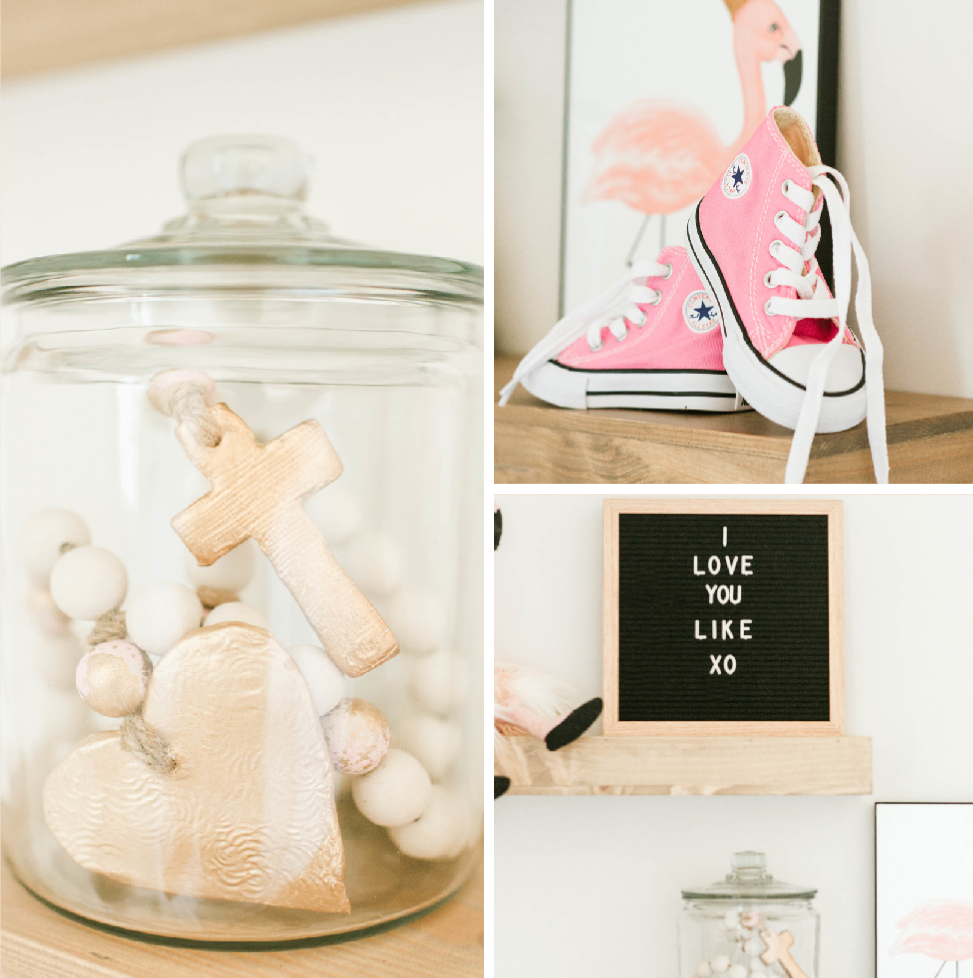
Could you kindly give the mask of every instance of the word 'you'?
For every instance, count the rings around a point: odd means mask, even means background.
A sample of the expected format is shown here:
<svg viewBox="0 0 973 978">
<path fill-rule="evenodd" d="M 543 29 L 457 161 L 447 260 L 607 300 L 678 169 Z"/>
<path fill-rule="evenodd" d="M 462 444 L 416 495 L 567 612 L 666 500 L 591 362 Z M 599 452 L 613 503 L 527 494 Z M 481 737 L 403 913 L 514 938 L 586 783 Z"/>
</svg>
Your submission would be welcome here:
<svg viewBox="0 0 973 978">
<path fill-rule="evenodd" d="M 697 641 L 746 641 L 752 639 L 752 620 L 747 618 L 711 618 L 707 626 L 705 619 L 696 619 L 694 636 Z M 709 556 L 701 565 L 699 555 L 693 556 L 693 573 L 695 577 L 719 577 L 724 574 L 730 578 L 744 578 L 753 576 L 753 556 L 744 554 L 734 555 L 714 555 Z M 743 600 L 742 581 L 735 584 L 732 580 L 728 583 L 703 581 L 703 592 L 707 605 L 724 607 L 740 605 Z M 738 667 L 736 657 L 733 653 L 723 654 L 710 654 L 710 668 L 709 675 L 732 676 Z M 723 526 L 723 549 L 728 548 L 728 528 Z"/>
</svg>

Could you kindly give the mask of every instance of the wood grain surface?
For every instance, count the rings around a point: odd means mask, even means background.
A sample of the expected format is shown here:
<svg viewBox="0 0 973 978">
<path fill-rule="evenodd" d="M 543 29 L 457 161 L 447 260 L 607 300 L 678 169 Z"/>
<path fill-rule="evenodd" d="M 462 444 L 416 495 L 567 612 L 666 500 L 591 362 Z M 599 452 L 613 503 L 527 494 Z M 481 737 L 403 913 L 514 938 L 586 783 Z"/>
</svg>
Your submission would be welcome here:
<svg viewBox="0 0 973 978">
<path fill-rule="evenodd" d="M 548 751 L 542 741 L 527 737 L 506 738 L 497 754 L 494 772 L 511 778 L 510 794 L 657 795 L 822 795 L 871 794 L 871 739 L 862 737 L 621 737 L 585 736 L 556 752 Z"/>
<path fill-rule="evenodd" d="M 0 59 L 4 78 L 36 72 L 56 70 L 111 59 L 337 17 L 404 5 L 415 0 L 222 0 L 3 0 L 1 9 L 3 26 Z"/>
<path fill-rule="evenodd" d="M 96 928 L 59 913 L 35 898 L 16 881 L 4 862 L 0 879 L 0 949 L 3 978 L 223 978 L 453 978 L 478 978 L 483 975 L 483 874 L 481 861 L 479 870 L 457 896 L 432 913 L 394 930 L 349 942 L 289 949 L 254 951 L 205 950 L 148 943 Z"/>
<path fill-rule="evenodd" d="M 506 408 L 495 407 L 495 482 L 510 484 L 585 483 L 602 484 L 675 483 L 782 483 L 792 432 L 752 412 L 716 415 L 610 409 L 575 411 L 548 406 L 519 387 Z M 902 392 L 886 392 L 887 431 L 892 483 L 973 483 L 973 400 Z M 805 483 L 875 483 L 864 422 L 849 431 L 815 436 Z M 517 360 L 503 357 L 495 362 L 496 391 L 512 376 Z"/>
</svg>

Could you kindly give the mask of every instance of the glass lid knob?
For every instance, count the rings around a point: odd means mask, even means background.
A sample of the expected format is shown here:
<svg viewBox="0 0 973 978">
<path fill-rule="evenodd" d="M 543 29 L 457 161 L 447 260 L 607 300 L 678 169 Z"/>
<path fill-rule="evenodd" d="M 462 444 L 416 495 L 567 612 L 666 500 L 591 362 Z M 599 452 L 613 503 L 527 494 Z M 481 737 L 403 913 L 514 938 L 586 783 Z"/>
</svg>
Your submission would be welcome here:
<svg viewBox="0 0 973 978">
<path fill-rule="evenodd" d="M 300 202 L 306 200 L 309 180 L 309 160 L 298 144 L 286 138 L 264 135 L 226 135 L 201 139 L 191 144 L 184 153 L 181 164 L 181 181 L 183 190 L 189 204 L 225 198 L 257 195 Z"/>
<path fill-rule="evenodd" d="M 772 876 L 766 872 L 766 857 L 764 853 L 753 851 L 745 851 L 732 854 L 731 863 L 733 872 L 727 876 L 727 882 L 743 880 L 749 881 L 762 880 L 771 880 Z"/>
</svg>

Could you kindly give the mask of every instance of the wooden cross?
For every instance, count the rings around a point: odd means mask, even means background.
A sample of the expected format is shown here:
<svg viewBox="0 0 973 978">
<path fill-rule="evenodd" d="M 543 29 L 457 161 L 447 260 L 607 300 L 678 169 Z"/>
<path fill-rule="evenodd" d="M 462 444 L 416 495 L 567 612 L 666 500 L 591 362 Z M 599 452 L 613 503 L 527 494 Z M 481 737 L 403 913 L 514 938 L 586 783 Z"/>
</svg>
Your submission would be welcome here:
<svg viewBox="0 0 973 978">
<path fill-rule="evenodd" d="M 807 976 L 791 955 L 790 950 L 794 943 L 794 938 L 790 931 L 784 931 L 779 934 L 768 928 L 760 931 L 760 936 L 766 945 L 766 950 L 759 955 L 765 965 L 771 965 L 778 960 L 789 978 L 807 978 Z"/>
<path fill-rule="evenodd" d="M 224 404 L 213 405 L 209 411 L 223 434 L 215 448 L 200 444 L 184 422 L 176 428 L 177 437 L 193 464 L 211 481 L 213 489 L 171 520 L 172 526 L 202 567 L 207 566 L 252 536 L 298 603 L 330 657 L 349 676 L 360 676 L 397 654 L 399 645 L 382 618 L 335 558 L 322 535 L 301 507 L 301 499 L 327 486 L 341 474 L 342 464 L 321 426 L 314 420 L 305 421 L 266 444 L 260 445 L 245 423 Z"/>
</svg>

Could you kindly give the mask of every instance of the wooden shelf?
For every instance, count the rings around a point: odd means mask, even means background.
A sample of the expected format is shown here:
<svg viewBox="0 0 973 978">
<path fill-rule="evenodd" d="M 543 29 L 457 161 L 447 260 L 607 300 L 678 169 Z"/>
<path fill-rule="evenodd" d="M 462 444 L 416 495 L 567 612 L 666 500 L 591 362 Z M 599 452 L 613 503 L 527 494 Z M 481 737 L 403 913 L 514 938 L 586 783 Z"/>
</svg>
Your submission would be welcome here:
<svg viewBox="0 0 973 978">
<path fill-rule="evenodd" d="M 870 794 L 872 790 L 871 738 L 846 736 L 776 737 L 621 737 L 585 736 L 556 752 L 549 752 L 541 740 L 527 737 L 506 737 L 495 764 L 495 772 L 511 778 L 510 794 L 580 795 L 825 795 Z"/>
<path fill-rule="evenodd" d="M 35 72 L 56 70 L 104 60 L 219 39 L 401 5 L 415 0 L 222 0 L 26 0 L 2 0 L 3 33 L 0 60 L 4 79 Z"/>
<path fill-rule="evenodd" d="M 367 938 L 336 944 L 281 950 L 241 951 L 203 950 L 144 942 L 95 928 L 53 910 L 32 896 L 14 879 L 4 861 L 0 878 L 0 897 L 2 901 L 0 940 L 4 978 L 234 978 L 404 978 L 483 978 L 483 873 L 481 861 L 479 870 L 458 895 L 436 911 L 399 928 Z"/>
<path fill-rule="evenodd" d="M 505 484 L 586 483 L 736 483 L 769 484 L 782 482 L 793 432 L 772 423 L 755 412 L 719 415 L 627 410 L 574 411 L 548 406 L 519 387 L 507 407 L 495 409 L 495 482 Z M 887 427 L 892 483 L 973 483 L 973 400 L 900 392 L 886 392 Z M 875 483 L 864 423 L 848 431 L 815 436 L 805 483 Z M 507 383 L 518 361 L 504 357 L 495 362 L 496 390 Z"/>
</svg>

